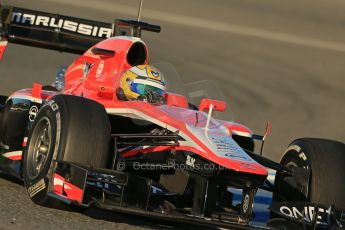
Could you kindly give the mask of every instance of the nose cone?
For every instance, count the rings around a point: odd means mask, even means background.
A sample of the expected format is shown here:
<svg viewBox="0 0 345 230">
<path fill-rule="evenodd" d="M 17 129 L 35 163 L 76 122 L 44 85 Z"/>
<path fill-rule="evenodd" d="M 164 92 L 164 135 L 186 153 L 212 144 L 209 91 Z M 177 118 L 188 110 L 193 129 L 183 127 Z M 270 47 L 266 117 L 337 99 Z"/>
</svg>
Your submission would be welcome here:
<svg viewBox="0 0 345 230">
<path fill-rule="evenodd" d="M 262 175 L 267 175 L 268 173 L 266 169 L 255 161 L 228 135 L 224 132 L 209 130 L 199 128 L 191 127 L 187 127 L 196 137 L 201 148 L 205 149 L 206 153 L 205 157 L 209 160 L 219 165 L 227 168 L 233 170 L 241 172 Z"/>
</svg>

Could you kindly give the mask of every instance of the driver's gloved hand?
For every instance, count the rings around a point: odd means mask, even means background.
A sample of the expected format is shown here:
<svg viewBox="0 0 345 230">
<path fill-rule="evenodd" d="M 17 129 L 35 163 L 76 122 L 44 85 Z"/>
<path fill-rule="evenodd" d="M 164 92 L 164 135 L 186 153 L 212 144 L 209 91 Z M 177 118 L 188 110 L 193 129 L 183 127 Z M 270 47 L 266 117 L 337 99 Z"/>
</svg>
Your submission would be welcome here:
<svg viewBox="0 0 345 230">
<path fill-rule="evenodd" d="M 164 98 L 159 94 L 155 92 L 149 92 L 144 95 L 140 95 L 137 99 L 138 100 L 140 100 L 144 102 L 155 104 L 164 104 Z"/>
</svg>

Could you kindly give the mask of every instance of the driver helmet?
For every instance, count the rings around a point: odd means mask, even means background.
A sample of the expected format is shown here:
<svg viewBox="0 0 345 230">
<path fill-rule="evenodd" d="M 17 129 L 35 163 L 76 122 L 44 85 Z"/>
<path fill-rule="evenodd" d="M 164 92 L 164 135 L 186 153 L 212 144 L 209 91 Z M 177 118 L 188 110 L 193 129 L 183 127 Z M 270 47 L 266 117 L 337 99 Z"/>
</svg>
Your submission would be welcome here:
<svg viewBox="0 0 345 230">
<path fill-rule="evenodd" d="M 121 76 L 120 83 L 120 89 L 122 89 L 123 96 L 128 100 L 134 100 L 141 96 L 142 96 L 150 92 L 153 92 L 163 96 L 165 92 L 166 88 L 165 81 L 163 76 L 161 72 L 156 68 L 152 66 L 148 65 L 139 65 L 130 68 Z"/>
</svg>

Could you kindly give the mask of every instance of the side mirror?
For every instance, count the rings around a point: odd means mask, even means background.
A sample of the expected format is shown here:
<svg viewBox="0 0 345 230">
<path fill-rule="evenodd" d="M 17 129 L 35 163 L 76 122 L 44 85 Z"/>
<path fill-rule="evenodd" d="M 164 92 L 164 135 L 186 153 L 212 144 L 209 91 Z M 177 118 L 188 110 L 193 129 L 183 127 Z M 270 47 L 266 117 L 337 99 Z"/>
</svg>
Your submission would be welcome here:
<svg viewBox="0 0 345 230">
<path fill-rule="evenodd" d="M 2 40 L 0 36 L 0 61 L 1 61 L 6 49 L 8 42 L 6 40 Z"/>
<path fill-rule="evenodd" d="M 167 105 L 172 106 L 173 106 L 184 108 L 188 108 L 188 102 L 185 96 L 180 95 L 176 94 L 169 93 L 165 93 L 164 97 L 165 97 Z"/>
<path fill-rule="evenodd" d="M 32 97 L 41 99 L 42 87 L 42 85 L 37 83 L 34 83 L 32 89 Z"/>
<path fill-rule="evenodd" d="M 223 101 L 215 100 L 204 98 L 203 98 L 200 103 L 199 107 L 199 111 L 203 111 L 210 108 L 211 104 L 213 106 L 213 110 L 221 112 L 224 112 L 226 109 L 226 103 Z"/>
</svg>

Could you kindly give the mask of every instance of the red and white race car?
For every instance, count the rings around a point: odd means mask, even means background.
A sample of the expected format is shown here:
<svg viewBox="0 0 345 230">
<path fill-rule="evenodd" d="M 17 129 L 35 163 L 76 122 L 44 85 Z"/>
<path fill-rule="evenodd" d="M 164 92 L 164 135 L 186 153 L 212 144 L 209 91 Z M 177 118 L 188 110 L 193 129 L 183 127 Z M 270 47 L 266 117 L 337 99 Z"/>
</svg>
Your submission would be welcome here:
<svg viewBox="0 0 345 230">
<path fill-rule="evenodd" d="M 2 172 L 23 179 L 29 196 L 33 202 L 45 205 L 55 198 L 67 203 L 85 207 L 93 205 L 106 209 L 169 220 L 235 228 L 256 228 L 251 223 L 254 200 L 259 188 L 272 192 L 271 217 L 264 226 L 275 227 L 284 226 L 293 227 L 306 226 L 343 227 L 342 210 L 345 206 L 345 186 L 341 182 L 345 175 L 344 162 L 345 156 L 343 143 L 328 140 L 305 138 L 294 141 L 287 150 L 280 164 L 254 153 L 254 140 L 263 142 L 269 131 L 269 124 L 264 136 L 256 135 L 247 127 L 233 122 L 213 118 L 214 111 L 226 111 L 226 102 L 203 97 L 198 107 L 188 101 L 187 97 L 168 91 L 164 96 L 164 103 L 152 104 L 139 100 L 125 101 L 118 98 L 119 78 L 124 71 L 134 66 L 149 64 L 147 45 L 140 39 L 142 30 L 159 32 L 161 27 L 138 21 L 118 19 L 112 24 L 12 7 L 1 6 L 0 57 L 2 57 L 8 42 L 81 54 L 72 64 L 60 71 L 54 84 L 47 86 L 36 84 L 31 88 L 19 90 L 8 96 L 1 96 L 0 129 L 0 168 Z M 275 182 L 268 180 L 268 169 L 276 171 Z M 232 188 L 241 190 L 237 206 Z M 171 84 L 179 79 L 170 76 Z"/>
</svg>

